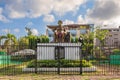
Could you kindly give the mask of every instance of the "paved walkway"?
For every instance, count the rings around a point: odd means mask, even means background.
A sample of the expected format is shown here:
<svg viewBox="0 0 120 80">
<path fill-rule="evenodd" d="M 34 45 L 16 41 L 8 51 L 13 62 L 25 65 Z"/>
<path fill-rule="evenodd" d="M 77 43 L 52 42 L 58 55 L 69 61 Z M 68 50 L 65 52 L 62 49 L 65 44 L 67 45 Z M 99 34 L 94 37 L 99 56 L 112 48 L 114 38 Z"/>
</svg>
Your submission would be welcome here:
<svg viewBox="0 0 120 80">
<path fill-rule="evenodd" d="M 42 75 L 30 74 L 32 75 L 28 74 L 30 75 L 24 75 L 10 76 L 0 76 L 0 80 L 120 80 L 120 76 L 112 75 L 114 76 L 87 76 L 73 75 Z"/>
</svg>

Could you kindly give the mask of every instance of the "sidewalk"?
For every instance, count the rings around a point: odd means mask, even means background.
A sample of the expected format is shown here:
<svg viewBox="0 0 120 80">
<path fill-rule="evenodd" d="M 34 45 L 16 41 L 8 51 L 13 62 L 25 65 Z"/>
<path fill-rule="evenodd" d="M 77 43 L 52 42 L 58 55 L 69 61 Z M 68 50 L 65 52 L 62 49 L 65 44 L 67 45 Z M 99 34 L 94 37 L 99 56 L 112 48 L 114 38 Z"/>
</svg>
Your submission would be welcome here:
<svg viewBox="0 0 120 80">
<path fill-rule="evenodd" d="M 23 75 L 11 76 L 0 76 L 0 80 L 120 80 L 120 76 L 114 76 L 116 75 L 110 76 L 87 76 L 73 75 L 43 75 L 37 74 L 39 75 L 33 74 L 25 75 L 27 74 Z"/>
</svg>

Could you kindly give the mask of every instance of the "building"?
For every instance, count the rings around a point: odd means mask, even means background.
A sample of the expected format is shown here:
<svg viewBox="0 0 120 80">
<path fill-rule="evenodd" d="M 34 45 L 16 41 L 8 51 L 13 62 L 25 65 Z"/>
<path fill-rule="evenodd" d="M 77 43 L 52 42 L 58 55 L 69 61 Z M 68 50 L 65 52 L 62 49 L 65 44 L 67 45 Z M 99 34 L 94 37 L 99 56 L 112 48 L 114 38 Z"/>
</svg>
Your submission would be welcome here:
<svg viewBox="0 0 120 80">
<path fill-rule="evenodd" d="M 120 26 L 117 28 L 103 28 L 100 30 L 108 30 L 109 31 L 107 36 L 106 37 L 104 41 L 105 41 L 105 45 L 108 46 L 115 46 L 120 45 Z M 99 40 L 96 40 L 96 43 L 94 44 L 99 45 L 100 44 Z"/>
</svg>

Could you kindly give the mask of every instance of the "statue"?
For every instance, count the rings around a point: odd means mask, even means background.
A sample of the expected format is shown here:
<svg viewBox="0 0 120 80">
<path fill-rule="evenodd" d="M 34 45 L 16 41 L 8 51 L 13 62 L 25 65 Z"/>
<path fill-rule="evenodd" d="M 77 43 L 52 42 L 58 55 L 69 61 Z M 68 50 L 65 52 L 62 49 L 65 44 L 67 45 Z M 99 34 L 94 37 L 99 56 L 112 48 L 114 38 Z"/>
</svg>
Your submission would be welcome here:
<svg viewBox="0 0 120 80">
<path fill-rule="evenodd" d="M 64 39 L 64 42 L 70 42 L 70 32 L 67 32 Z"/>
<path fill-rule="evenodd" d="M 66 31 L 66 29 L 62 27 L 62 21 L 60 19 L 58 22 L 59 27 L 54 31 L 54 41 L 57 42 L 70 42 L 70 33 Z"/>
</svg>

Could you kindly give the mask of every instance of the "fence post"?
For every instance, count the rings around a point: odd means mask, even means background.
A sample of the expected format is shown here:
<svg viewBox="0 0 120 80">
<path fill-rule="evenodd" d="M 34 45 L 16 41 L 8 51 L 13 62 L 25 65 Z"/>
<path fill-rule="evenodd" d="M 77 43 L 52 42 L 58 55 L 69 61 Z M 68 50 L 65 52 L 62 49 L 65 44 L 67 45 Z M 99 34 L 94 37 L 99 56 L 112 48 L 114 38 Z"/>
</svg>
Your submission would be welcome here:
<svg viewBox="0 0 120 80">
<path fill-rule="evenodd" d="M 80 75 L 82 75 L 82 47 L 83 46 L 79 47 L 79 53 L 80 65 Z M 81 54 L 80 52 L 81 49 Z"/>
<path fill-rule="evenodd" d="M 58 60 L 57 58 L 58 64 L 58 68 L 57 73 L 60 74 L 60 46 L 57 46 L 58 51 L 57 55 L 58 53 Z"/>
<path fill-rule="evenodd" d="M 35 72 L 37 75 L 37 44 L 38 40 L 36 41 L 35 52 Z"/>
</svg>

